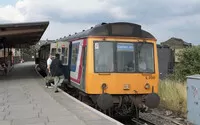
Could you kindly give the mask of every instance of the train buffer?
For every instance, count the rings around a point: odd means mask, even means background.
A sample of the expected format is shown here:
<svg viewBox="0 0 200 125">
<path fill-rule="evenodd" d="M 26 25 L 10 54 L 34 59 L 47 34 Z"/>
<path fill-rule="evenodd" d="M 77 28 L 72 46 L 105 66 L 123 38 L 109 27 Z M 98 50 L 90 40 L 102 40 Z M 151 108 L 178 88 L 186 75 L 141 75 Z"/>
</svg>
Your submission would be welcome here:
<svg viewBox="0 0 200 125">
<path fill-rule="evenodd" d="M 35 70 L 35 66 L 34 62 L 28 62 L 15 65 L 15 69 L 10 73 L 6 76 L 0 76 L 0 125 L 103 125 L 101 124 L 108 125 L 115 125 L 120 123 L 111 118 L 110 118 L 99 112 L 80 102 L 62 91 L 58 93 L 54 93 L 53 89 L 46 88 L 43 79 L 39 76 Z"/>
</svg>

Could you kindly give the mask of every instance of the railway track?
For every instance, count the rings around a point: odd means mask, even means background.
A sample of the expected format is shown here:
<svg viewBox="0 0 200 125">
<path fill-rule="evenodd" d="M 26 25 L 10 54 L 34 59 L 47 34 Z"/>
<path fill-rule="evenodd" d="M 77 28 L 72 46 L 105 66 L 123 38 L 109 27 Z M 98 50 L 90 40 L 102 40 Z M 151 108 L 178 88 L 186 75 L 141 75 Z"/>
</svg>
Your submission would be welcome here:
<svg viewBox="0 0 200 125">
<path fill-rule="evenodd" d="M 116 120 L 124 124 L 125 125 L 158 125 L 152 122 L 142 118 L 136 119 L 137 118 L 133 118 L 131 119 L 125 119 L 121 120 L 117 119 Z"/>
<path fill-rule="evenodd" d="M 144 119 L 140 118 L 138 119 L 140 120 L 138 120 L 134 118 L 130 120 L 137 125 L 157 125 L 153 123 Z"/>
</svg>

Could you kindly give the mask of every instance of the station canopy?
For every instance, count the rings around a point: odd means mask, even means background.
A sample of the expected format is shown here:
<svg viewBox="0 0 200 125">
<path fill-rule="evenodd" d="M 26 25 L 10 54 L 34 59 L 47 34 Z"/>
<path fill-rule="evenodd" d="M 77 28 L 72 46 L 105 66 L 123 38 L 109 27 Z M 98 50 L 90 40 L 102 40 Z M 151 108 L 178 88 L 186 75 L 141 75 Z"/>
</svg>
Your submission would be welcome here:
<svg viewBox="0 0 200 125">
<path fill-rule="evenodd" d="M 20 48 L 25 48 L 29 46 L 34 45 L 39 41 L 46 30 L 49 24 L 49 22 L 47 21 L 45 22 L 38 22 L 24 23 L 20 23 L 4 24 L 0 24 L 0 41 L 1 45 L 4 44 L 7 49 L 7 47 Z"/>
</svg>

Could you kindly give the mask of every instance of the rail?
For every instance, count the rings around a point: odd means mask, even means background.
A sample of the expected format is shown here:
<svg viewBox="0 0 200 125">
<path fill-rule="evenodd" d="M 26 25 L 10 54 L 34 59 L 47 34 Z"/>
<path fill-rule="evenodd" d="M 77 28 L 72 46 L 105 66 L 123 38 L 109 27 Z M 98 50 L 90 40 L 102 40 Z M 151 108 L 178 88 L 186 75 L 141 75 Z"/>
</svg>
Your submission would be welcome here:
<svg viewBox="0 0 200 125">
<path fill-rule="evenodd" d="M 136 118 L 132 118 L 131 121 L 137 125 L 157 125 L 151 122 L 141 118 L 137 119 Z"/>
</svg>

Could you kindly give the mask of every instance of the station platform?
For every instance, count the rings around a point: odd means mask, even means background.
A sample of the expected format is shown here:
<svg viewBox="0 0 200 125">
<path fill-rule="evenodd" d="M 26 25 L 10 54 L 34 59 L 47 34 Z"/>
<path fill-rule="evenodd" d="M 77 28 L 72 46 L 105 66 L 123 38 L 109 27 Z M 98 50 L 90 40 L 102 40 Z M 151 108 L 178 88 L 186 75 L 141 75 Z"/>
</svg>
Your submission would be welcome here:
<svg viewBox="0 0 200 125">
<path fill-rule="evenodd" d="M 35 71 L 35 66 L 34 62 L 28 62 L 24 63 L 15 65 L 11 72 L 6 76 L 0 76 L 0 125 L 122 125 L 122 124 L 98 111 L 75 99 L 69 95 L 62 91 L 58 92 L 59 93 L 54 93 L 53 89 L 46 88 L 43 78 Z"/>
</svg>

